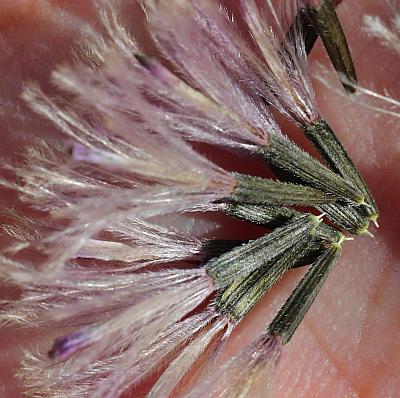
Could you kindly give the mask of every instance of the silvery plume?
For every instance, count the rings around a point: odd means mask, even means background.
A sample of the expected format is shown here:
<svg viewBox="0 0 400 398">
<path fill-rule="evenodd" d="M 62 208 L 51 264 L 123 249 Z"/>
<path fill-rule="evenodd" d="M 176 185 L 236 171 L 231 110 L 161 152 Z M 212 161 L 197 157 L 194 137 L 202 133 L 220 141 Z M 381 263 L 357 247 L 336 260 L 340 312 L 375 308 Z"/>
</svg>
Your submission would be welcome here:
<svg viewBox="0 0 400 398">
<path fill-rule="evenodd" d="M 20 200 L 35 209 L 33 217 L 10 211 L 5 231 L 15 239 L 1 258 L 1 278 L 22 290 L 19 299 L 5 304 L 1 320 L 43 330 L 62 330 L 53 342 L 26 353 L 19 372 L 28 397 L 117 397 L 144 383 L 150 383 L 148 397 L 252 396 L 256 383 L 266 383 L 278 364 L 282 348 L 291 338 L 337 260 L 347 235 L 368 234 L 370 221 L 376 222 L 379 211 L 364 181 L 340 144 L 326 148 L 318 141 L 321 130 L 336 144 L 335 135 L 322 117 L 316 103 L 307 64 L 307 56 L 300 25 L 292 24 L 299 10 L 319 2 L 288 1 L 280 12 L 269 2 L 239 1 L 238 8 L 249 37 L 240 34 L 234 18 L 215 0 L 143 0 L 150 35 L 161 56 L 151 58 L 119 21 L 117 3 L 98 2 L 103 31 L 87 30 L 75 64 L 59 66 L 51 75 L 60 95 L 54 98 L 32 82 L 26 86 L 22 97 L 36 113 L 52 122 L 66 137 L 56 145 L 41 141 L 27 151 L 25 163 L 11 168 L 19 183 L 2 180 L 2 184 L 18 192 Z M 232 359 L 212 370 L 235 328 L 257 303 L 289 270 L 307 264 L 311 266 L 280 310 L 257 339 Z M 272 231 L 252 240 L 224 240 L 204 238 L 189 225 L 208 213 L 221 213 L 266 227 Z M 270 165 L 280 180 L 257 177 L 225 169 L 198 149 L 200 143 L 233 150 L 240 159 L 257 158 Z M 283 134 L 272 113 L 273 108 L 301 128 L 326 161 L 307 154 Z M 345 81 L 347 88 L 356 83 Z"/>
</svg>

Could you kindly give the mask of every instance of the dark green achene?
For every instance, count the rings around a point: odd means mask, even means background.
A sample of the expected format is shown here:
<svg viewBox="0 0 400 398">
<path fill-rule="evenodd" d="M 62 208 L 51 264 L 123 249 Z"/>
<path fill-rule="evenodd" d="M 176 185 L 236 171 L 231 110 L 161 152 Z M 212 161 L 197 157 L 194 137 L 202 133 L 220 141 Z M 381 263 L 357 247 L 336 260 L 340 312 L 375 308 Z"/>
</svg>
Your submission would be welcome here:
<svg viewBox="0 0 400 398">
<path fill-rule="evenodd" d="M 268 334 L 272 336 L 280 336 L 283 344 L 289 342 L 292 336 L 312 304 L 341 253 L 341 241 L 330 244 L 330 246 L 318 259 L 310 268 L 298 284 L 292 293 L 268 327 Z"/>
</svg>

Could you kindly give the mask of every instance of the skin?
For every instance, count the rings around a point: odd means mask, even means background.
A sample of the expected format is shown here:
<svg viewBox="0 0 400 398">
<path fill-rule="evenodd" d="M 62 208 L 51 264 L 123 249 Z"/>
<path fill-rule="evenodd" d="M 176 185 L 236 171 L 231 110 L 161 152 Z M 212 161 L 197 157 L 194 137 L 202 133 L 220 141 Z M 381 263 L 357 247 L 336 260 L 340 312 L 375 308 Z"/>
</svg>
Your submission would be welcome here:
<svg viewBox="0 0 400 398">
<path fill-rule="evenodd" d="M 289 344 L 285 347 L 277 373 L 272 383 L 273 396 L 285 398 L 317 397 L 330 398 L 381 398 L 396 397 L 400 389 L 400 346 L 398 340 L 400 325 L 400 289 L 398 225 L 400 220 L 400 186 L 397 182 L 399 149 L 397 122 L 369 110 L 316 82 L 317 99 L 321 112 L 333 127 L 362 173 L 376 199 L 381 212 L 379 229 L 370 228 L 376 238 L 363 236 L 344 244 L 343 254 L 314 304 Z M 0 19 L 0 110 L 2 114 L 0 151 L 6 163 L 20 159 L 19 152 L 36 136 L 57 139 L 59 135 L 52 126 L 32 114 L 19 98 L 23 81 L 34 80 L 49 90 L 49 73 L 56 65 L 71 60 L 70 49 L 86 21 L 96 22 L 94 10 L 88 1 L 40 0 L 2 0 Z M 399 76 L 398 67 L 398 56 L 361 32 L 362 16 L 368 14 L 386 16 L 380 0 L 347 0 L 340 6 L 338 12 L 348 38 L 360 84 L 381 91 L 386 87 L 392 89 L 393 95 L 399 97 L 395 90 Z M 224 356 L 229 356 L 256 337 L 294 287 L 303 270 L 294 270 L 289 273 L 256 307 L 235 331 L 231 343 L 224 352 Z M 33 347 L 40 341 L 50 342 L 54 337 L 2 327 L 0 331 L 0 395 L 12 398 L 21 396 L 20 387 L 12 376 L 16 368 L 21 347 Z M 243 223 L 227 221 L 220 230 L 221 236 L 241 238 L 257 233 L 254 229 L 243 232 Z M 312 66 L 318 61 L 330 65 L 319 41 L 311 56 Z M 0 205 L 11 206 L 16 203 L 15 197 L 10 191 L 1 192 Z M 307 147 L 300 133 L 288 126 L 283 129 L 297 141 Z M 128 21 L 132 21 L 139 12 L 138 7 L 130 9 Z M 235 159 L 227 155 L 223 162 L 226 167 L 232 167 Z M 9 297 L 14 292 L 5 287 L 0 295 Z M 233 228 L 240 229 L 241 236 L 236 235 Z M 137 389 L 130 396 L 141 396 Z M 341 85 L 335 82 L 339 92 Z"/>
</svg>

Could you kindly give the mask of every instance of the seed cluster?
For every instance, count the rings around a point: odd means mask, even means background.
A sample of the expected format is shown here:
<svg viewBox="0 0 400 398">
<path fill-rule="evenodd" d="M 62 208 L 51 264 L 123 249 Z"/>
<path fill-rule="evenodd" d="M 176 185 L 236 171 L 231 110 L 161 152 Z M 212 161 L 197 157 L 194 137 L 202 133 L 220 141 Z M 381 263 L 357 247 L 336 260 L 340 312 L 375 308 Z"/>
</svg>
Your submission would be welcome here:
<svg viewBox="0 0 400 398">
<path fill-rule="evenodd" d="M 19 300 L 7 304 L 0 318 L 36 327 L 75 326 L 75 331 L 57 338 L 44 354 L 27 354 L 20 373 L 29 397 L 119 397 L 128 389 L 157 374 L 148 398 L 187 397 L 252 397 L 251 388 L 261 371 L 275 369 L 283 345 L 289 342 L 341 254 L 343 241 L 367 232 L 371 221 L 376 223 L 380 213 L 366 183 L 340 141 L 318 110 L 307 67 L 307 55 L 320 36 L 349 96 L 356 88 L 357 79 L 346 39 L 335 10 L 338 1 L 324 0 L 285 1 L 286 12 L 279 16 L 271 1 L 238 0 L 240 15 L 250 32 L 244 40 L 233 20 L 215 0 L 143 0 L 150 33 L 161 54 L 168 60 L 168 65 L 146 54 L 118 21 L 116 5 L 106 3 L 99 9 L 105 33 L 90 32 L 82 64 L 60 67 L 52 76 L 59 89 L 67 93 L 66 100 L 55 101 L 34 85 L 28 85 L 22 95 L 34 111 L 52 122 L 69 138 L 61 149 L 44 142 L 28 152 L 26 165 L 14 168 L 17 176 L 24 184 L 1 183 L 20 192 L 20 198 L 47 216 L 35 219 L 9 212 L 17 227 L 4 228 L 17 241 L 0 260 L 0 272 L 23 292 Z M 217 371 L 181 391 L 190 371 L 212 360 L 230 334 L 255 305 L 291 268 L 310 266 L 285 303 L 257 340 Z M 193 212 L 217 212 L 267 228 L 264 235 L 254 240 L 223 240 L 199 238 L 173 227 L 173 220 Z M 263 161 L 279 179 L 266 179 L 225 170 L 193 148 L 191 140 L 240 150 Z M 318 159 L 305 152 L 282 133 L 270 110 L 275 109 L 299 127 L 320 154 Z M 40 263 L 26 263 L 17 259 L 24 250 L 34 251 Z"/>
</svg>

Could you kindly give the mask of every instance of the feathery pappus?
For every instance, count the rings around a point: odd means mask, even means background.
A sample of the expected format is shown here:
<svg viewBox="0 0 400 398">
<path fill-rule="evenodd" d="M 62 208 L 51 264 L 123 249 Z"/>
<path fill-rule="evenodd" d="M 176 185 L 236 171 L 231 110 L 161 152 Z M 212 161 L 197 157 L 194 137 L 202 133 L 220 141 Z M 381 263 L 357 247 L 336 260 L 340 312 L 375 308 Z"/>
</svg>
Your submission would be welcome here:
<svg viewBox="0 0 400 398">
<path fill-rule="evenodd" d="M 342 1 L 320 0 L 290 0 L 278 5 L 270 0 L 238 0 L 233 16 L 220 0 L 140 0 L 148 32 L 158 55 L 148 55 L 148 49 L 122 24 L 121 11 L 127 1 L 95 2 L 101 26 L 86 28 L 76 50 L 76 62 L 60 65 L 51 73 L 52 93 L 35 83 L 26 83 L 21 96 L 38 117 L 51 122 L 64 136 L 56 143 L 39 138 L 26 152 L 24 162 L 8 168 L 14 178 L 0 178 L 1 185 L 18 193 L 18 201 L 32 210 L 28 214 L 14 209 L 4 210 L 4 231 L 12 240 L 0 256 L 0 276 L 3 283 L 18 288 L 18 297 L 1 301 L 0 320 L 6 327 L 14 325 L 53 334 L 40 340 L 40 347 L 26 350 L 17 374 L 27 397 L 111 398 L 143 395 L 150 398 L 267 397 L 288 344 L 340 257 L 346 241 L 370 237 L 370 230 L 378 227 L 379 210 L 374 197 L 351 157 L 322 114 L 313 87 L 307 55 L 320 36 L 338 76 L 335 83 L 319 77 L 329 87 L 342 84 L 341 91 L 352 101 L 360 95 L 373 97 L 365 106 L 398 117 L 398 101 L 359 86 L 348 43 L 335 10 Z M 234 355 L 225 354 L 243 320 L 251 315 L 252 310 L 286 274 L 301 267 L 308 267 L 272 319 L 258 321 L 264 327 L 257 337 Z M 225 239 L 210 237 L 219 223 L 202 220 L 222 216 L 263 229 L 257 238 Z M 231 170 L 203 147 L 228 152 L 241 161 L 258 162 L 274 173 L 273 178 Z M 365 16 L 365 29 L 398 52 L 398 17 L 390 30 L 378 17 Z M 301 130 L 313 147 L 309 154 L 285 134 L 282 118 Z"/>
</svg>

